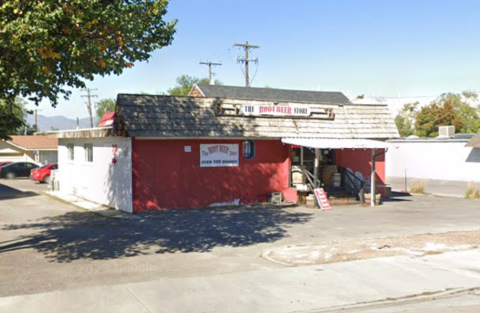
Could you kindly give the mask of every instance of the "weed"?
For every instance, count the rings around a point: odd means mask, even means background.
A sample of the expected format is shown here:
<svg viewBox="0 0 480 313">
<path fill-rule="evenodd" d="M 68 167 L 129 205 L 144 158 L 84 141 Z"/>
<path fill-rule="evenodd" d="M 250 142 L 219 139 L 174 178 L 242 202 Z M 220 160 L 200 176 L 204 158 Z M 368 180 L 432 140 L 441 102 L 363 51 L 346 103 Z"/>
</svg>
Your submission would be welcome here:
<svg viewBox="0 0 480 313">
<path fill-rule="evenodd" d="M 423 194 L 425 193 L 425 189 L 426 181 L 422 179 L 415 179 L 411 181 L 409 185 L 409 191 L 412 193 L 416 193 Z"/>
<path fill-rule="evenodd" d="M 480 199 L 480 183 L 474 182 L 472 181 L 468 183 L 468 188 L 465 194 L 465 198 L 470 199 Z"/>
</svg>

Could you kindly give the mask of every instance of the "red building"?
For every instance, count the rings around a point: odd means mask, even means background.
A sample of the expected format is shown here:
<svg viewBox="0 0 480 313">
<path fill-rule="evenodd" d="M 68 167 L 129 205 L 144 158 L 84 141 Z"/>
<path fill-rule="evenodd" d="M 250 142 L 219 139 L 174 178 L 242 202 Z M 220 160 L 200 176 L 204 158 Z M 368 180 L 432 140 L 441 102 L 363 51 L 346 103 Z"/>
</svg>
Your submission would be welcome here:
<svg viewBox="0 0 480 313">
<path fill-rule="evenodd" d="M 265 202 L 271 193 L 282 193 L 284 200 L 297 201 L 298 185 L 308 184 L 311 178 L 304 176 L 304 170 L 314 174 L 313 184 L 321 182 L 327 187 L 334 185 L 338 188 L 355 187 L 356 181 L 363 180 L 366 187 L 371 173 L 372 153 L 376 156 L 375 185 L 380 187 L 385 184 L 385 169 L 383 152 L 384 140 L 398 137 L 397 129 L 386 105 L 352 104 L 343 94 L 336 92 L 318 92 L 220 86 L 194 86 L 190 97 L 180 97 L 118 94 L 115 116 L 114 131 L 117 136 L 132 137 L 132 165 L 133 211 L 138 212 L 153 209 L 199 207 L 231 203 Z M 300 183 L 295 173 L 301 170 Z M 340 186 L 335 180 L 337 176 L 341 178 Z"/>
</svg>

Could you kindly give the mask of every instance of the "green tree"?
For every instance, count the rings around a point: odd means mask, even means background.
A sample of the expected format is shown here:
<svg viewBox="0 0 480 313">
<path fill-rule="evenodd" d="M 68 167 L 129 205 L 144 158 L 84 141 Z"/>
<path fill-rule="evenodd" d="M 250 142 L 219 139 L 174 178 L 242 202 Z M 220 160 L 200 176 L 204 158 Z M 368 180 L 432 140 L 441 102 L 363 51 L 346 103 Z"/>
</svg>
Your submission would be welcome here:
<svg viewBox="0 0 480 313">
<path fill-rule="evenodd" d="M 469 102 L 478 100 L 478 95 L 472 91 L 465 91 L 460 94 L 452 93 L 445 93 L 440 96 L 439 99 L 433 102 L 428 106 L 421 109 L 415 120 L 416 134 L 422 136 L 434 137 L 438 135 L 438 126 L 454 125 L 457 133 L 476 133 L 480 128 L 480 108 L 471 106 Z"/>
<path fill-rule="evenodd" d="M 33 135 L 35 133 L 35 129 L 34 125 L 29 125 L 31 124 L 24 123 L 24 125 L 20 127 L 20 129 L 18 131 L 18 135 Z"/>
<path fill-rule="evenodd" d="M 395 122 L 398 130 L 401 137 L 407 137 L 414 134 L 414 129 L 413 125 L 415 120 L 415 118 L 418 112 L 418 108 L 419 102 L 411 103 L 404 104 L 403 108 L 395 118 Z"/>
<path fill-rule="evenodd" d="M 456 130 L 460 129 L 464 126 L 461 117 L 457 113 L 449 100 L 445 102 L 443 102 L 443 106 L 439 106 L 435 101 L 428 106 L 423 107 L 418 113 L 415 121 L 416 135 L 423 137 L 434 137 L 438 136 L 438 130 L 439 126 L 454 125 Z"/>
<path fill-rule="evenodd" d="M 438 106 L 443 106 L 446 102 L 453 107 L 457 116 L 460 118 L 462 127 L 460 128 L 455 128 L 456 132 L 465 134 L 470 133 L 476 133 L 480 128 L 480 113 L 479 108 L 474 107 L 469 104 L 469 100 L 477 100 L 478 96 L 475 92 L 469 91 L 465 91 L 461 94 L 449 93 L 442 94 L 437 102 Z"/>
<path fill-rule="evenodd" d="M 475 100 L 479 98 L 476 93 L 469 91 L 464 91 L 461 95 L 459 94 L 449 93 L 443 94 L 438 102 L 440 104 L 448 103 L 454 107 L 456 114 L 460 117 L 462 124 L 462 128 L 456 128 L 456 132 L 463 133 L 476 133 L 480 128 L 480 114 L 479 109 L 472 106 L 467 102 L 470 99 Z"/>
<path fill-rule="evenodd" d="M 192 88 L 195 84 L 200 85 L 200 84 L 204 85 L 208 85 L 209 83 L 209 79 L 207 78 L 199 78 L 187 75 L 182 75 L 176 79 L 176 86 L 172 88 L 167 90 L 167 93 L 172 96 L 188 96 L 188 95 Z M 222 85 L 222 81 L 215 80 L 215 84 L 218 85 Z"/>
<path fill-rule="evenodd" d="M 10 139 L 9 135 L 18 133 L 25 124 L 26 117 L 29 112 L 25 108 L 26 102 L 20 98 L 15 98 L 13 105 L 7 105 L 5 99 L 0 99 L 0 139 Z"/>
<path fill-rule="evenodd" d="M 478 100 L 478 94 L 474 91 L 470 90 L 466 90 L 462 92 L 462 96 L 463 96 L 467 99 Z"/>
<path fill-rule="evenodd" d="M 115 109 L 116 103 L 114 99 L 103 99 L 99 101 L 98 101 L 96 105 L 96 114 L 98 119 L 100 120 L 106 112 L 113 112 Z"/>
<path fill-rule="evenodd" d="M 176 20 L 167 23 L 163 20 L 167 10 L 168 0 L 67 0 L 63 1 L 55 0 L 32 1 L 7 0 L 0 2 L 0 97 L 3 101 L 0 109 L 2 121 L 0 135 L 8 133 L 7 127 L 20 127 L 22 122 L 12 118 L 15 99 L 20 96 L 27 98 L 37 104 L 43 99 L 48 99 L 54 107 L 57 103 L 60 95 L 68 99 L 71 92 L 67 88 L 85 88 L 85 81 L 92 80 L 97 75 L 121 74 L 124 69 L 132 67 L 134 62 L 148 60 L 154 50 L 170 45 L 175 31 Z"/>
</svg>

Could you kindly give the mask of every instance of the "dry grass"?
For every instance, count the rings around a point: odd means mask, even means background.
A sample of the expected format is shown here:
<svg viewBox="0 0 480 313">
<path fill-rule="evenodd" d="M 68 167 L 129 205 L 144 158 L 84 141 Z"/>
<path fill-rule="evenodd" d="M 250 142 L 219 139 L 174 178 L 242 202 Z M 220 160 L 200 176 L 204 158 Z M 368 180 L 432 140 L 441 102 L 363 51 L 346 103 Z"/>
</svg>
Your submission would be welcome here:
<svg viewBox="0 0 480 313">
<path fill-rule="evenodd" d="M 480 183 L 474 182 L 472 181 L 468 183 L 468 187 L 465 197 L 469 199 L 480 199 Z"/>
<path fill-rule="evenodd" d="M 415 179 L 411 181 L 409 185 L 409 192 L 414 193 L 418 193 L 422 194 L 426 192 L 425 191 L 426 181 L 422 179 Z"/>
</svg>

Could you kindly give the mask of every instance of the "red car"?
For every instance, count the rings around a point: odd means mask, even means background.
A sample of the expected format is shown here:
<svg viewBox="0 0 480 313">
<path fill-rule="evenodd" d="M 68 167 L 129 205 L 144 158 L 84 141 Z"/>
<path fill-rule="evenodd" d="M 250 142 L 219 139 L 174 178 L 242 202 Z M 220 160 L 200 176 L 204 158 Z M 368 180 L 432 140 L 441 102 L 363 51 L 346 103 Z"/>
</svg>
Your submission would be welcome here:
<svg viewBox="0 0 480 313">
<path fill-rule="evenodd" d="M 31 170 L 30 178 L 33 180 L 45 183 L 49 183 L 50 181 L 51 170 L 59 169 L 58 168 L 58 164 L 56 163 L 51 163 L 44 166 L 34 169 Z"/>
<path fill-rule="evenodd" d="M 7 161 L 4 161 L 0 162 L 0 167 L 4 166 L 5 165 L 13 163 L 11 162 Z"/>
</svg>

